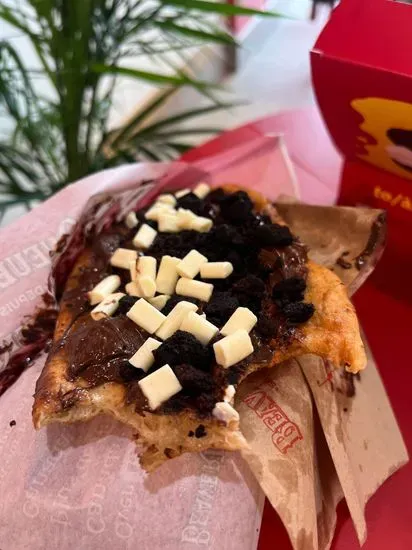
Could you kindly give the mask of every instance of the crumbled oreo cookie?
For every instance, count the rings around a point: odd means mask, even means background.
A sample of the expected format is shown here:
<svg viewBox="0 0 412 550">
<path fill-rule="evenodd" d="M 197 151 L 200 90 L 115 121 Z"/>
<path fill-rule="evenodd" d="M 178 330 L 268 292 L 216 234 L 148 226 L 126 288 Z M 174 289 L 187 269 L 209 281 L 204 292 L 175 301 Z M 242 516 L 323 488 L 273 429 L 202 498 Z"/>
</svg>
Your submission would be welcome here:
<svg viewBox="0 0 412 550">
<path fill-rule="evenodd" d="M 198 411 L 201 417 L 203 415 L 206 417 L 211 414 L 215 406 L 216 402 L 216 393 L 202 393 L 195 400 L 197 412 Z"/>
<path fill-rule="evenodd" d="M 235 274 L 238 276 L 242 276 L 246 274 L 247 270 L 247 266 L 245 260 L 247 259 L 240 253 L 233 249 L 226 254 L 225 261 L 231 262 L 233 266 Z"/>
<path fill-rule="evenodd" d="M 233 285 L 233 292 L 237 295 L 245 295 L 258 298 L 262 298 L 265 291 L 265 283 L 255 275 L 251 274 L 244 277 L 238 281 Z"/>
<path fill-rule="evenodd" d="M 233 313 L 239 306 L 239 302 L 237 298 L 233 296 L 230 292 L 224 292 L 214 291 L 211 299 L 205 306 L 204 310 L 209 321 L 219 327 L 222 327 Z"/>
<path fill-rule="evenodd" d="M 199 307 L 201 303 L 201 301 L 195 298 L 191 297 L 183 296 L 175 294 L 171 296 L 162 310 L 162 314 L 167 315 L 168 315 L 177 304 L 178 303 L 182 301 L 187 301 L 193 303 Z"/>
<path fill-rule="evenodd" d="M 180 330 L 175 332 L 172 336 L 163 342 L 161 346 L 152 352 L 155 358 L 155 368 L 159 368 L 167 363 L 172 367 L 183 364 L 188 364 L 205 371 L 209 371 L 212 363 L 212 354 L 210 349 L 202 345 L 192 334 Z"/>
<path fill-rule="evenodd" d="M 120 299 L 118 307 L 114 315 L 114 316 L 121 315 L 125 315 L 137 301 L 139 298 L 127 295 L 125 296 L 124 296 Z"/>
<path fill-rule="evenodd" d="M 243 360 L 242 362 L 238 363 L 227 369 L 226 376 L 226 384 L 231 385 L 237 385 L 244 374 L 247 369 L 247 365 Z"/>
<path fill-rule="evenodd" d="M 313 316 L 315 309 L 313 303 L 297 302 L 292 302 L 287 304 L 282 308 L 282 312 L 290 324 L 299 324 L 303 323 L 307 321 Z"/>
<path fill-rule="evenodd" d="M 253 274 L 249 274 L 242 278 L 233 285 L 232 292 L 237 298 L 241 307 L 247 307 L 257 315 L 260 313 L 262 305 L 262 301 L 265 294 L 265 283 L 259 278 Z"/>
<path fill-rule="evenodd" d="M 205 437 L 207 434 L 205 427 L 203 424 L 201 424 L 196 428 L 195 433 L 195 437 L 199 439 L 200 438 Z"/>
<path fill-rule="evenodd" d="M 203 392 L 198 395 L 192 395 L 184 390 L 183 390 L 172 397 L 161 406 L 161 411 L 164 413 L 172 413 L 180 412 L 184 410 L 196 410 L 198 417 L 207 417 L 212 412 L 216 402 L 216 396 L 215 392 Z M 193 437 L 190 434 L 189 437 Z"/>
<path fill-rule="evenodd" d="M 210 202 L 214 203 L 219 204 L 225 200 L 228 195 L 226 194 L 222 188 L 218 188 L 213 190 L 207 195 L 207 200 Z"/>
<path fill-rule="evenodd" d="M 299 277 L 290 277 L 290 278 L 282 280 L 274 285 L 272 291 L 272 297 L 278 305 L 287 305 L 285 303 L 302 301 L 306 287 L 306 283 L 304 279 Z"/>
<path fill-rule="evenodd" d="M 194 248 L 198 249 L 197 244 L 200 239 L 200 233 L 193 231 L 182 231 L 178 233 L 159 233 L 150 249 L 150 254 L 160 260 L 165 255 L 171 255 L 182 258 L 192 249 Z"/>
<path fill-rule="evenodd" d="M 195 242 L 193 248 L 194 248 L 207 257 L 209 261 L 220 261 L 224 259 L 228 248 L 224 246 L 216 246 L 216 242 L 214 234 L 214 227 L 210 232 L 206 233 L 197 233 Z"/>
<path fill-rule="evenodd" d="M 190 210 L 198 215 L 202 215 L 204 211 L 204 204 L 203 200 L 196 196 L 194 193 L 191 192 L 178 199 L 178 207 Z"/>
<path fill-rule="evenodd" d="M 259 226 L 262 225 L 268 225 L 273 223 L 270 217 L 271 216 L 269 216 L 265 214 L 256 214 L 254 220 L 255 225 Z"/>
<path fill-rule="evenodd" d="M 247 193 L 243 191 L 239 191 L 228 195 L 220 202 L 221 214 L 224 219 L 236 225 L 239 225 L 251 220 L 253 209 L 253 204 Z"/>
<path fill-rule="evenodd" d="M 258 319 L 258 321 L 255 328 L 258 334 L 265 340 L 275 339 L 279 328 L 279 320 L 271 317 L 265 314 L 261 314 Z"/>
<path fill-rule="evenodd" d="M 237 227 L 227 224 L 220 224 L 222 225 L 217 225 L 214 229 L 215 242 L 222 243 L 228 245 L 244 245 L 245 241 L 240 231 Z"/>
<path fill-rule="evenodd" d="M 185 393 L 192 396 L 197 396 L 203 393 L 211 393 L 215 388 L 215 384 L 209 373 L 198 369 L 189 364 L 182 364 L 173 366 L 173 370 L 181 385 Z"/>
<path fill-rule="evenodd" d="M 249 236 L 254 244 L 256 246 L 265 248 L 266 247 L 283 247 L 291 245 L 295 240 L 288 227 L 277 224 L 264 224 L 253 227 L 249 232 Z"/>
</svg>

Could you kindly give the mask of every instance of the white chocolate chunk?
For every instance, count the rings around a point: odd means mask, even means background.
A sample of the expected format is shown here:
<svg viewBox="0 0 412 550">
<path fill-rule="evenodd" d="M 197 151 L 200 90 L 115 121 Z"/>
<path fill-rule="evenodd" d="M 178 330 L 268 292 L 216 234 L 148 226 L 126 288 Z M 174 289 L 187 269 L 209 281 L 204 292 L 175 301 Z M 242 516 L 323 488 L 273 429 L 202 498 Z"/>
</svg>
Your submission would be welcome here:
<svg viewBox="0 0 412 550">
<path fill-rule="evenodd" d="M 202 265 L 208 262 L 207 258 L 196 250 L 192 249 L 177 265 L 177 271 L 180 276 L 192 279 L 198 274 Z"/>
<path fill-rule="evenodd" d="M 133 245 L 139 248 L 147 249 L 152 245 L 157 235 L 157 231 L 148 225 L 147 224 L 143 224 L 138 231 L 135 236 L 133 240 Z"/>
<path fill-rule="evenodd" d="M 210 190 L 210 186 L 207 184 L 203 182 L 201 182 L 194 188 L 193 192 L 198 198 L 203 199 L 209 194 Z"/>
<path fill-rule="evenodd" d="M 134 213 L 133 211 L 128 213 L 125 219 L 125 225 L 129 228 L 131 229 L 137 226 L 138 225 L 138 221 L 135 211 Z"/>
<path fill-rule="evenodd" d="M 157 262 L 156 258 L 149 256 L 142 256 L 138 259 L 137 266 L 137 277 L 142 276 L 147 276 L 155 280 L 156 278 L 156 274 Z"/>
<path fill-rule="evenodd" d="M 180 190 L 175 193 L 175 197 L 179 199 L 180 198 L 191 192 L 191 190 L 187 188 L 185 188 Z"/>
<path fill-rule="evenodd" d="M 138 384 L 142 392 L 148 401 L 150 407 L 153 411 L 163 403 L 182 390 L 182 386 L 170 366 L 166 364 L 162 367 L 139 381 Z"/>
<path fill-rule="evenodd" d="M 218 327 L 217 327 L 208 321 L 204 318 L 193 311 L 190 311 L 184 318 L 180 326 L 180 330 L 185 331 L 190 333 L 200 342 L 204 345 L 207 345 L 210 341 L 219 331 Z"/>
<path fill-rule="evenodd" d="M 251 354 L 254 350 L 250 337 L 246 330 L 241 329 L 218 341 L 213 346 L 217 363 L 223 367 L 227 368 L 239 362 Z"/>
<path fill-rule="evenodd" d="M 145 298 L 151 298 L 155 296 L 156 292 L 156 285 L 154 279 L 145 275 L 141 276 L 138 276 L 135 282 L 139 290 L 141 296 Z"/>
<path fill-rule="evenodd" d="M 136 281 L 133 281 L 125 285 L 125 289 L 128 295 L 136 297 L 142 297 L 139 286 L 137 285 Z"/>
<path fill-rule="evenodd" d="M 129 268 L 131 281 L 135 281 L 137 277 L 138 273 L 137 269 L 138 259 L 135 261 L 131 261 L 129 264 Z"/>
<path fill-rule="evenodd" d="M 115 267 L 125 269 L 130 269 L 130 262 L 137 260 L 137 251 L 123 248 L 117 248 L 113 254 L 110 259 L 110 264 Z"/>
<path fill-rule="evenodd" d="M 166 318 L 162 313 L 144 299 L 139 299 L 126 314 L 131 320 L 150 334 L 153 334 L 159 328 Z"/>
<path fill-rule="evenodd" d="M 183 277 L 178 280 L 176 287 L 176 293 L 180 295 L 192 297 L 196 298 L 202 301 L 208 302 L 213 292 L 213 284 L 203 282 Z"/>
<path fill-rule="evenodd" d="M 157 292 L 169 295 L 174 294 L 176 285 L 179 276 L 176 269 L 177 265 L 181 260 L 178 258 L 166 255 L 162 257 L 156 279 Z"/>
<path fill-rule="evenodd" d="M 144 215 L 145 219 L 155 221 L 157 221 L 159 215 L 162 210 L 162 209 L 157 207 L 156 204 L 153 204 L 146 212 Z"/>
<path fill-rule="evenodd" d="M 91 312 L 91 317 L 96 321 L 104 318 L 112 316 L 117 309 L 119 304 L 120 299 L 126 295 L 123 293 L 113 293 L 108 296 L 95 307 Z"/>
<path fill-rule="evenodd" d="M 179 329 L 181 324 L 183 320 L 189 312 L 198 310 L 198 307 L 194 304 L 190 302 L 182 301 L 176 304 L 176 305 L 165 318 L 164 322 L 156 332 L 156 335 L 163 340 L 167 339 L 175 333 Z"/>
<path fill-rule="evenodd" d="M 175 212 L 175 211 L 172 205 L 164 203 L 155 203 L 145 214 L 145 218 L 149 220 L 156 221 L 158 221 L 159 217 L 162 213 L 169 212 Z"/>
<path fill-rule="evenodd" d="M 198 217 L 192 212 L 193 211 L 187 209 L 179 208 L 177 212 L 177 219 L 178 225 L 181 230 L 187 229 L 187 230 L 191 229 L 192 222 Z"/>
<path fill-rule="evenodd" d="M 257 322 L 257 318 L 250 309 L 243 307 L 238 307 L 231 316 L 221 330 L 221 333 L 226 336 L 235 332 L 240 329 L 244 329 L 249 333 Z"/>
<path fill-rule="evenodd" d="M 158 222 L 158 230 L 161 232 L 175 233 L 180 231 L 180 229 L 177 215 L 170 213 L 166 212 L 159 215 Z"/>
<path fill-rule="evenodd" d="M 148 299 L 149 303 L 155 307 L 160 311 L 164 308 L 167 302 L 170 298 L 170 296 L 165 294 L 162 294 Z"/>
<path fill-rule="evenodd" d="M 157 203 L 161 203 L 168 204 L 172 206 L 175 206 L 176 202 L 177 202 L 175 196 L 171 194 L 162 194 L 158 196 L 156 200 Z"/>
<path fill-rule="evenodd" d="M 121 283 L 121 278 L 117 275 L 110 275 L 105 278 L 96 285 L 88 294 L 89 300 L 91 305 L 96 305 L 102 301 L 108 296 L 116 291 L 119 287 Z"/>
<path fill-rule="evenodd" d="M 225 390 L 224 396 L 223 399 L 226 402 L 232 402 L 233 399 L 236 392 L 235 387 L 232 385 L 228 385 Z"/>
<path fill-rule="evenodd" d="M 156 349 L 163 343 L 151 337 L 150 336 L 129 360 L 129 363 L 133 365 L 134 367 L 142 369 L 146 373 L 153 364 L 155 359 L 152 351 Z"/>
<path fill-rule="evenodd" d="M 200 269 L 200 274 L 201 278 L 220 279 L 228 278 L 227 277 L 232 274 L 233 270 L 233 266 L 231 262 L 209 262 L 202 265 Z"/>
<path fill-rule="evenodd" d="M 213 221 L 210 219 L 205 217 L 197 216 L 196 217 L 191 223 L 190 228 L 190 229 L 195 231 L 202 232 L 209 232 L 213 225 Z"/>
<path fill-rule="evenodd" d="M 239 422 L 239 414 L 229 403 L 225 402 L 217 402 L 212 412 L 213 416 L 219 420 L 224 422 L 228 424 L 233 421 Z"/>
</svg>

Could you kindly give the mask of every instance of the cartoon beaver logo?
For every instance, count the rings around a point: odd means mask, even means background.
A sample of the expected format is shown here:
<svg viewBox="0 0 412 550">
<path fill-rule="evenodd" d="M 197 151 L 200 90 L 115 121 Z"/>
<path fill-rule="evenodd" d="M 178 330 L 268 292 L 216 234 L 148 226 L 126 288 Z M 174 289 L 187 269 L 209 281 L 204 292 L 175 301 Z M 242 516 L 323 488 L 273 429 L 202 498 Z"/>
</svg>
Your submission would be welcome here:
<svg viewBox="0 0 412 550">
<path fill-rule="evenodd" d="M 364 134 L 357 137 L 361 151 L 358 155 L 360 158 L 400 176 L 412 179 L 412 104 L 383 98 L 370 98 L 355 99 L 351 103 L 352 108 L 364 118 L 359 130 Z"/>
</svg>

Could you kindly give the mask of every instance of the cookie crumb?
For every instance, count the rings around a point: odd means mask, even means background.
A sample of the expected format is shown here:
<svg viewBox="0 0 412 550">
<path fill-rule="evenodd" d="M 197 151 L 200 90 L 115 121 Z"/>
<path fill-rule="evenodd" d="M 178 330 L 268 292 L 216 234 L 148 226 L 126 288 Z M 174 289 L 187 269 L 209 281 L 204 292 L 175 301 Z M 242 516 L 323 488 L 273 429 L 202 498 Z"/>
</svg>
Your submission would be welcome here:
<svg viewBox="0 0 412 550">
<path fill-rule="evenodd" d="M 283 312 L 290 324 L 298 324 L 303 323 L 307 321 L 311 318 L 314 313 L 315 309 L 312 303 L 298 302 L 293 302 L 288 304 L 283 308 Z"/>
<path fill-rule="evenodd" d="M 207 433 L 203 424 L 201 424 L 196 428 L 195 433 L 195 437 L 198 438 L 206 437 Z"/>
<path fill-rule="evenodd" d="M 348 269 L 352 268 L 352 264 L 346 260 L 344 258 L 342 254 L 336 261 L 336 264 L 343 268 L 344 269 Z"/>
</svg>

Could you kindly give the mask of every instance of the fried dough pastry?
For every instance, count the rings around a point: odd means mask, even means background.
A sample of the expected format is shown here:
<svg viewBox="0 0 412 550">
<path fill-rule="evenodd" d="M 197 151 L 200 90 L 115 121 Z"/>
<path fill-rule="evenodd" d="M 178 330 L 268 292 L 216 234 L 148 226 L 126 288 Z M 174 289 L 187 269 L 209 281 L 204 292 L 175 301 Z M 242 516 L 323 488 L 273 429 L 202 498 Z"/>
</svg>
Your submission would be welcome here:
<svg viewBox="0 0 412 550">
<path fill-rule="evenodd" d="M 213 261 L 232 261 L 234 273 L 226 279 L 213 280 L 214 290 L 209 303 L 194 300 L 206 318 L 220 328 L 238 306 L 247 307 L 257 315 L 258 321 L 250 333 L 254 352 L 228 369 L 216 364 L 211 343 L 207 346 L 200 345 L 190 334 L 178 331 L 153 352 L 155 363 L 149 374 L 168 361 L 183 389 L 152 411 L 138 383 L 147 375 L 127 362 L 149 335 L 124 314 L 136 299 L 126 297 L 112 317 L 93 321 L 87 293 L 108 274 L 120 274 L 123 284 L 128 282 L 125 271 L 109 266 L 109 258 L 119 246 L 132 249 L 131 239 L 136 231 L 119 225 L 94 239 L 80 256 L 68 279 L 61 303 L 52 349 L 36 386 L 33 420 L 36 429 L 53 422 L 85 421 L 101 413 L 110 414 L 133 428 L 140 448 L 140 461 L 143 468 L 151 472 L 164 462 L 183 453 L 215 448 L 237 450 L 248 446 L 239 428 L 239 417 L 229 404 L 233 402 L 232 390 L 252 371 L 277 365 L 287 359 L 309 353 L 317 354 L 354 373 L 364 368 L 366 360 L 356 315 L 342 282 L 329 270 L 308 260 L 305 246 L 292 236 L 273 206 L 259 193 L 227 185 L 212 192 L 201 201 L 192 193 L 178 200 L 179 205 L 214 220 L 211 233 L 159 233 L 147 253 L 159 260 L 165 254 L 182 258 L 193 247 Z M 172 296 L 162 311 L 167 315 L 177 300 L 190 298 Z M 216 415 L 215 403 L 226 403 L 230 414 Z"/>
</svg>

